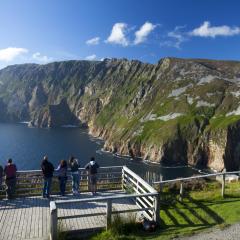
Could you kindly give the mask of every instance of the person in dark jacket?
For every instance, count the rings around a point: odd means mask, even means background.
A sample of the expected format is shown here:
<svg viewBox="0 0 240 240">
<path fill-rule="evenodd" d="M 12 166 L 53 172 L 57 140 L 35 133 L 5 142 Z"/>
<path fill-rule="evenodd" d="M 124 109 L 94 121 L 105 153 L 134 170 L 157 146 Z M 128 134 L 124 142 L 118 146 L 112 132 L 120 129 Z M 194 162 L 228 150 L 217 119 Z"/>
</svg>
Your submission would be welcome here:
<svg viewBox="0 0 240 240">
<path fill-rule="evenodd" d="M 3 177 L 3 172 L 4 174 L 3 168 L 0 164 L 0 191 L 2 189 Z"/>
<path fill-rule="evenodd" d="M 8 159 L 8 162 L 4 169 L 4 171 L 6 178 L 6 184 L 7 188 L 6 191 L 6 195 L 7 199 L 11 199 L 13 198 L 15 194 L 16 184 L 16 173 L 17 169 L 16 165 L 12 163 L 12 159 Z"/>
<path fill-rule="evenodd" d="M 75 195 L 79 194 L 80 175 L 79 170 L 80 165 L 79 165 L 78 161 L 75 157 L 71 156 L 69 162 L 70 169 L 72 177 L 72 189 L 73 195 Z"/>
<path fill-rule="evenodd" d="M 48 157 L 46 156 L 44 156 L 44 158 L 42 162 L 41 167 L 44 179 L 43 193 L 43 197 L 46 198 L 46 197 L 49 198 L 50 196 L 51 187 L 53 174 L 54 170 L 54 167 L 51 162 L 48 161 Z"/>
<path fill-rule="evenodd" d="M 97 162 L 96 162 L 94 157 L 91 157 L 91 159 L 89 163 L 85 166 L 85 168 L 88 172 L 89 176 L 90 188 L 90 190 L 94 196 L 96 194 L 97 186 L 97 173 L 99 166 Z"/>
<path fill-rule="evenodd" d="M 59 183 L 60 191 L 60 195 L 62 196 L 66 195 L 65 194 L 67 179 L 67 161 L 65 160 L 61 160 L 61 161 L 56 171 L 57 171 L 58 175 Z"/>
</svg>

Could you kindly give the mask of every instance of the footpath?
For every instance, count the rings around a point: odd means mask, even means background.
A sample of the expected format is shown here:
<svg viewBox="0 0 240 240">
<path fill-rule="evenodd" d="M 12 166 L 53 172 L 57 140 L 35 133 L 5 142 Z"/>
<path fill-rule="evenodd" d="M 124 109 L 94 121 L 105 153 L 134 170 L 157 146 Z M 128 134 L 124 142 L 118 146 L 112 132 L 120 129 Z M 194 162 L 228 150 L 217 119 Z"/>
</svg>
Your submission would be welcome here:
<svg viewBox="0 0 240 240">
<path fill-rule="evenodd" d="M 236 223 L 238 224 L 234 224 L 222 229 L 218 228 L 214 228 L 214 229 L 207 232 L 200 233 L 192 235 L 193 236 L 178 238 L 173 238 L 176 240 L 239 240 L 240 238 L 240 223 Z"/>
</svg>

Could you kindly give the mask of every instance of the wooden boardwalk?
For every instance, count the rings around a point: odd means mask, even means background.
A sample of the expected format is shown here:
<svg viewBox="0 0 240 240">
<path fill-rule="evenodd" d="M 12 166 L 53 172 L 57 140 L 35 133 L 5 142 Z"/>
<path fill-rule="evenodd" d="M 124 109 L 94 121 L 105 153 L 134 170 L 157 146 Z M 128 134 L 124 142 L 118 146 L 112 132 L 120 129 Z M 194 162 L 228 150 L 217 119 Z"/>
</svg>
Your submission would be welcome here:
<svg viewBox="0 0 240 240">
<path fill-rule="evenodd" d="M 0 200 L 0 240 L 40 239 L 49 239 L 50 217 L 49 200 L 41 197 L 26 197 L 22 198 L 18 198 L 14 200 Z M 80 230 L 94 228 L 103 228 L 106 224 L 106 216 L 95 216 L 93 217 L 89 217 L 68 219 L 59 221 L 59 226 L 62 231 Z M 64 204 L 64 207 L 58 206 L 58 216 L 77 215 L 95 212 L 102 213 L 106 212 L 106 202 L 88 202 L 90 203 L 73 204 L 75 203 Z M 137 207 L 134 202 L 129 199 L 119 199 L 113 202 L 113 209 L 120 210 L 136 209 Z M 53 196 L 50 201 L 56 200 L 60 200 L 79 199 L 93 197 L 90 193 L 83 193 L 77 197 L 70 195 L 63 197 Z M 125 194 L 121 191 L 108 191 L 104 192 L 98 193 L 97 197 L 110 196 L 115 196 Z"/>
</svg>

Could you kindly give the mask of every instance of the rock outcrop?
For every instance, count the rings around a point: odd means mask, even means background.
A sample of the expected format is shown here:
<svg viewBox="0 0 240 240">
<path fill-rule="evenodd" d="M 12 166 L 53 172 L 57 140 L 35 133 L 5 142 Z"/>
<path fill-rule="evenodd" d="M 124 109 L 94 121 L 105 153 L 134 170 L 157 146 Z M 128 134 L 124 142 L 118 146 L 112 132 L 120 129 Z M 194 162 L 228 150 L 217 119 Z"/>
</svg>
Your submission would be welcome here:
<svg viewBox="0 0 240 240">
<path fill-rule="evenodd" d="M 78 118 L 72 113 L 67 103 L 66 99 L 62 99 L 60 103 L 55 105 L 50 105 L 40 110 L 40 112 L 35 113 L 35 115 L 32 120 L 29 124 L 29 126 L 48 128 L 60 127 L 66 125 L 75 125 L 79 126 L 80 122 Z"/>
<path fill-rule="evenodd" d="M 189 164 L 209 167 L 219 170 L 226 168 L 230 170 L 240 168 L 240 62 L 234 61 L 216 61 L 212 60 L 165 58 L 154 64 L 143 63 L 139 61 L 129 61 L 125 59 L 107 59 L 103 61 L 76 61 L 56 62 L 44 65 L 31 64 L 15 65 L 0 70 L 0 121 L 16 121 L 31 120 L 32 126 L 43 127 L 55 127 L 68 124 L 84 124 L 88 125 L 90 133 L 105 140 L 105 148 L 112 152 L 169 164 Z"/>
</svg>

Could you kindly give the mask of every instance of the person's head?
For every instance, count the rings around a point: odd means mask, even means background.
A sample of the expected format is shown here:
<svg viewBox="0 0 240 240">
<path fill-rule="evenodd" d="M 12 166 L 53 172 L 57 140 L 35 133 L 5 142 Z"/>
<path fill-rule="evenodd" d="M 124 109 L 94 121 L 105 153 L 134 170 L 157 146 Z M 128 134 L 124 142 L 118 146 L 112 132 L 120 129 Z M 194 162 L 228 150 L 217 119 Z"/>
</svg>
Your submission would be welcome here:
<svg viewBox="0 0 240 240">
<path fill-rule="evenodd" d="M 71 163 L 73 163 L 75 158 L 74 156 L 70 156 L 69 161 Z"/>
<path fill-rule="evenodd" d="M 95 161 L 95 157 L 91 157 L 90 162 L 91 165 L 94 165 Z"/>
<path fill-rule="evenodd" d="M 10 157 L 7 162 L 8 164 L 12 164 L 12 159 Z"/>
<path fill-rule="evenodd" d="M 46 154 L 43 159 L 44 161 L 48 161 L 48 156 Z"/>
<path fill-rule="evenodd" d="M 60 163 L 61 168 L 66 167 L 67 167 L 67 163 L 66 160 L 61 160 Z"/>
</svg>

